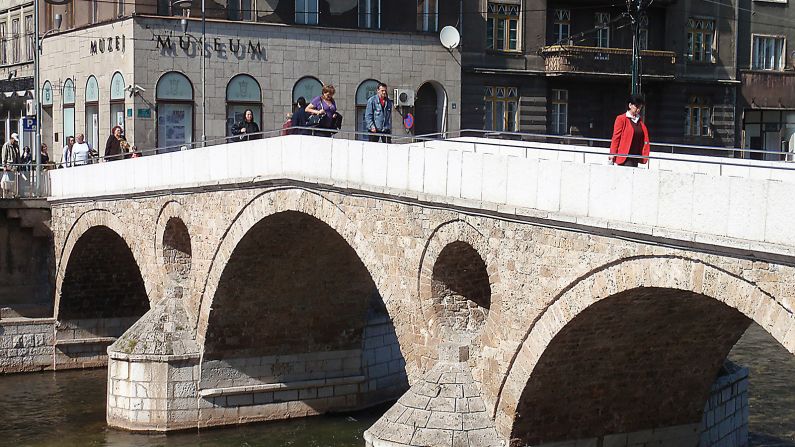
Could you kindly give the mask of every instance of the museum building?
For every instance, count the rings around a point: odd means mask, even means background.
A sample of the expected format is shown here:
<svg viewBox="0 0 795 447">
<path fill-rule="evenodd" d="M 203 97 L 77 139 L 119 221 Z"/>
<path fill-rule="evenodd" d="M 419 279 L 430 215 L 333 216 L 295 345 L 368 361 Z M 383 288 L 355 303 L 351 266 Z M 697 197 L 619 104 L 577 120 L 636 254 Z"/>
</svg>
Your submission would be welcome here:
<svg viewBox="0 0 795 447">
<path fill-rule="evenodd" d="M 42 138 L 59 158 L 66 137 L 84 132 L 87 141 L 102 152 L 113 126 L 123 126 L 127 140 L 141 149 L 176 148 L 204 139 L 219 143 L 230 135 L 232 124 L 241 120 L 245 109 L 251 109 L 262 131 L 279 130 L 300 95 L 311 101 L 325 83 L 335 85 L 337 109 L 343 116 L 343 130 L 365 130 L 363 117 L 367 99 L 374 94 L 378 81 L 387 83 L 391 97 L 399 90 L 406 93 L 393 112 L 393 133 L 397 136 L 459 130 L 460 54 L 441 46 L 437 30 L 457 16 L 454 12 L 441 11 L 419 2 L 418 10 L 355 1 L 347 11 L 343 5 L 332 8 L 310 1 L 272 2 L 246 12 L 246 8 L 214 5 L 202 14 L 191 1 L 159 2 L 156 8 L 151 2 L 75 2 L 62 6 L 46 4 L 42 12 L 42 32 L 54 31 L 43 39 L 40 72 L 42 88 Z M 410 129 L 403 123 L 409 112 L 414 119 Z M 58 30 L 54 16 L 61 13 L 62 25 Z M 90 23 L 77 23 L 79 17 L 88 17 Z"/>
</svg>

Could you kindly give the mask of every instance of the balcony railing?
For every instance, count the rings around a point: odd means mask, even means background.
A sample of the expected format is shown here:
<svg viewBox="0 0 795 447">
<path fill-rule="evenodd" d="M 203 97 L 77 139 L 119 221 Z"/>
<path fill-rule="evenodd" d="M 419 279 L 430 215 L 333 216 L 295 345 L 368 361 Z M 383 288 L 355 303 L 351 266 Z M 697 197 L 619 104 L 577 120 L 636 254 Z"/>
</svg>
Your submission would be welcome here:
<svg viewBox="0 0 795 447">
<path fill-rule="evenodd" d="M 551 45 L 543 48 L 541 52 L 545 62 L 545 72 L 552 74 L 583 74 L 606 75 L 630 75 L 632 49 L 590 47 L 566 45 Z M 675 73 L 676 53 L 668 51 L 660 51 L 642 50 L 641 55 L 641 68 L 643 76 L 664 77 L 673 77 Z"/>
</svg>

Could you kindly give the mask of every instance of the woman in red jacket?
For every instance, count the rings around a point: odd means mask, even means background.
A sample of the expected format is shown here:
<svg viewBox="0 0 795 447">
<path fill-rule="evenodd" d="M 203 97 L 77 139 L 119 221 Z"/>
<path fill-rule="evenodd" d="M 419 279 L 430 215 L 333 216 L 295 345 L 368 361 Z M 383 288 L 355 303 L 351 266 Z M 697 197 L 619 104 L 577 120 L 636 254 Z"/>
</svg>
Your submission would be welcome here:
<svg viewBox="0 0 795 447">
<path fill-rule="evenodd" d="M 616 116 L 610 148 L 610 153 L 615 154 L 610 157 L 611 163 L 624 166 L 636 167 L 640 163 L 644 164 L 648 162 L 648 158 L 629 158 L 624 156 L 627 155 L 648 157 L 650 151 L 648 131 L 640 116 L 641 110 L 646 103 L 641 95 L 634 94 L 629 97 L 628 103 L 627 112 Z"/>
</svg>

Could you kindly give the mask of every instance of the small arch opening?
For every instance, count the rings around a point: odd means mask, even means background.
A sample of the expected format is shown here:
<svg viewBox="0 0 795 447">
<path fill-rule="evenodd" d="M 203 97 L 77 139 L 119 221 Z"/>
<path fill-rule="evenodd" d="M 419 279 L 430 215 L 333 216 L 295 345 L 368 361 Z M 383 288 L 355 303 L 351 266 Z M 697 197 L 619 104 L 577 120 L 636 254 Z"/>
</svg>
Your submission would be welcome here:
<svg viewBox="0 0 795 447">
<path fill-rule="evenodd" d="M 163 244 L 162 253 L 164 266 L 168 277 L 176 281 L 181 282 L 187 279 L 190 273 L 192 262 L 192 251 L 190 237 L 187 227 L 182 220 L 176 217 L 171 217 L 167 222 L 163 237 Z"/>
<path fill-rule="evenodd" d="M 491 305 L 491 289 L 488 275 L 484 261 L 475 249 L 465 242 L 458 241 L 447 245 L 440 253 L 434 265 L 431 285 L 433 305 L 433 312 L 437 319 L 440 332 L 467 335 L 476 335 L 485 323 Z"/>
</svg>

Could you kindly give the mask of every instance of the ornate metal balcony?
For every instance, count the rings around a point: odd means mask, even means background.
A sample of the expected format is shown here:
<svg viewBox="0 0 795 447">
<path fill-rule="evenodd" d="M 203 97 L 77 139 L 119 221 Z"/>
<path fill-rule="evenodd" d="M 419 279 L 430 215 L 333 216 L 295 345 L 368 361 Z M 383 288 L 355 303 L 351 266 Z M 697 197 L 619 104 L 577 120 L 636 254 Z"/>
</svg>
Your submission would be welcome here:
<svg viewBox="0 0 795 447">
<path fill-rule="evenodd" d="M 548 74 L 579 74 L 602 75 L 630 75 L 632 49 L 589 47 L 565 45 L 553 45 L 542 48 L 541 53 L 545 63 L 545 69 Z M 641 69 L 643 75 L 664 78 L 673 77 L 675 73 L 676 53 L 668 51 L 657 51 L 643 50 L 641 54 Z"/>
</svg>

